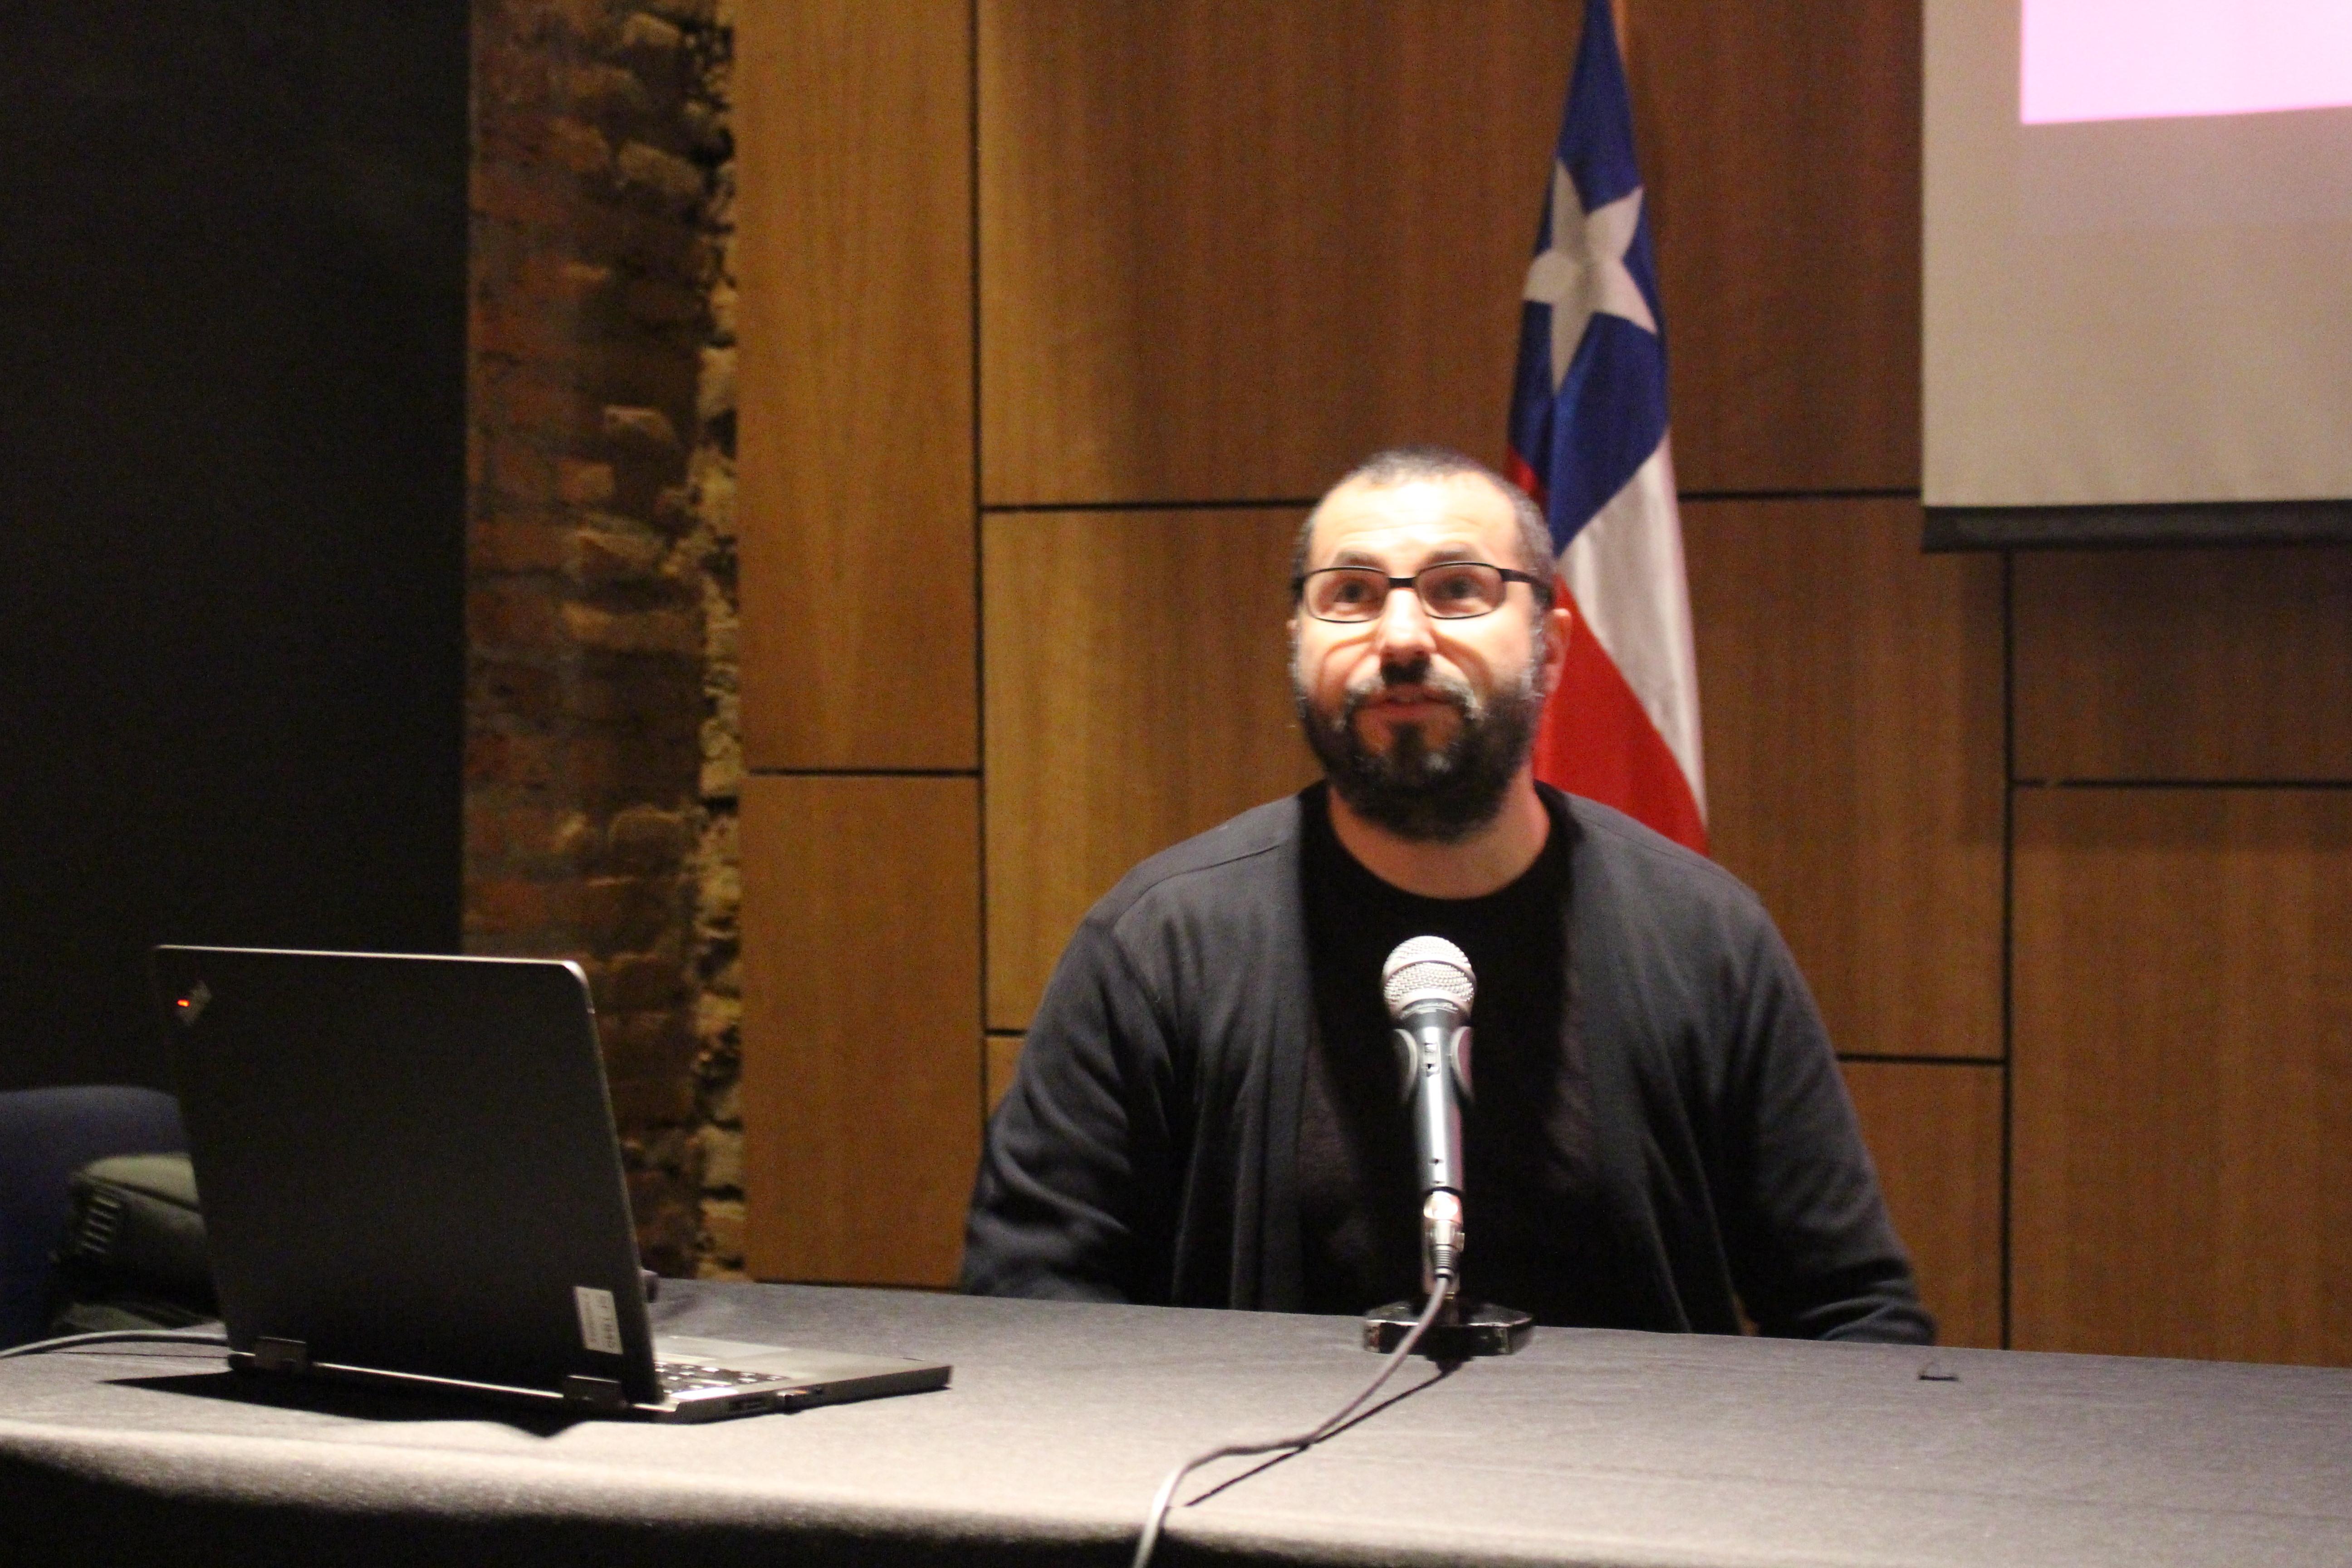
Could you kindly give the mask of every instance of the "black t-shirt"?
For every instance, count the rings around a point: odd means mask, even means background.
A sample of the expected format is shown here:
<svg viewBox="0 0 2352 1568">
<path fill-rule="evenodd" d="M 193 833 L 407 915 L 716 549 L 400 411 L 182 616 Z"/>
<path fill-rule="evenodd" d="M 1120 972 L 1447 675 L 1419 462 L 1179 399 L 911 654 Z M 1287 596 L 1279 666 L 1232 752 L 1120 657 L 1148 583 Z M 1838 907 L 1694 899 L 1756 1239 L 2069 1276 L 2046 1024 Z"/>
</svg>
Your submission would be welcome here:
<svg viewBox="0 0 2352 1568">
<path fill-rule="evenodd" d="M 1420 1280 L 1420 1208 L 1411 1120 L 1381 992 L 1381 964 L 1399 942 L 1422 934 L 1449 939 L 1468 955 L 1476 981 L 1472 1017 L 1472 1100 L 1464 1108 L 1465 1233 L 1465 1296 L 1521 1309 L 1549 1323 L 1607 1323 L 1614 1293 L 1595 1272 L 1591 1088 L 1577 1051 L 1563 1039 L 1569 824 L 1555 816 L 1543 851 L 1518 879 L 1492 894 L 1470 900 L 1433 900 L 1400 890 L 1370 873 L 1336 838 L 1321 791 L 1307 795 L 1302 876 L 1319 1037 L 1308 1048 L 1298 1146 L 1298 1180 L 1307 1310 L 1353 1313 L 1414 1295 Z"/>
</svg>

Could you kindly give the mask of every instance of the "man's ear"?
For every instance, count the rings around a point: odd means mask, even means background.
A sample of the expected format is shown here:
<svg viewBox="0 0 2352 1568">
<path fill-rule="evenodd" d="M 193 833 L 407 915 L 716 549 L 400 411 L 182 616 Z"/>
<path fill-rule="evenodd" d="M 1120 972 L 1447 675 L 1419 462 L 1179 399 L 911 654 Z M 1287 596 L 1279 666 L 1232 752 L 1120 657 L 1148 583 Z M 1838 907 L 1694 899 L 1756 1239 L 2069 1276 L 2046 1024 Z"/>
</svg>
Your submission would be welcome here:
<svg viewBox="0 0 2352 1568">
<path fill-rule="evenodd" d="M 1546 654 L 1543 671 L 1543 689 L 1547 698 L 1557 689 L 1563 675 L 1574 623 L 1573 614 L 1556 598 L 1552 606 L 1544 613 L 1544 628 L 1546 635 Z"/>
</svg>

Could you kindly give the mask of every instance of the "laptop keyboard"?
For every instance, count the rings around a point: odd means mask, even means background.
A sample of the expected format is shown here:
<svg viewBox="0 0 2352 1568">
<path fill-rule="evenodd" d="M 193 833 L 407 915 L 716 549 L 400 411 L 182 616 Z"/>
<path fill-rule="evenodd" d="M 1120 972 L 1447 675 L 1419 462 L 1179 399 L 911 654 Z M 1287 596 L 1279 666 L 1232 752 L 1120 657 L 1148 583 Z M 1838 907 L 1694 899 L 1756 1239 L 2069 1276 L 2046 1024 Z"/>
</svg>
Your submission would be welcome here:
<svg viewBox="0 0 2352 1568">
<path fill-rule="evenodd" d="M 775 1373 L 756 1373 L 728 1368 L 709 1363 L 688 1360 L 663 1360 L 656 1363 L 657 1372 L 666 1390 L 672 1395 L 780 1381 Z"/>
</svg>

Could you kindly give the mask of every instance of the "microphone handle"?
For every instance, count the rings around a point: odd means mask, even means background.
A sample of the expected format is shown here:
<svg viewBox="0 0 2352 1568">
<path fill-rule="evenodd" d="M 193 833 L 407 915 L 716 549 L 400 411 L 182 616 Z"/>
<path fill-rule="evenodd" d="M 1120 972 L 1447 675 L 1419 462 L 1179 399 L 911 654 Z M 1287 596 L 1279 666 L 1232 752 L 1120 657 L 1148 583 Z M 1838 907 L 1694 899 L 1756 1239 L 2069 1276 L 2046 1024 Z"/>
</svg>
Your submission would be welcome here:
<svg viewBox="0 0 2352 1568">
<path fill-rule="evenodd" d="M 1458 1009 L 1439 1005 L 1416 1007 L 1406 1014 L 1400 1029 L 1410 1067 L 1420 1191 L 1425 1195 L 1435 1190 L 1463 1192 L 1461 1121 L 1450 1062 L 1455 1037 L 1464 1027 Z"/>
</svg>

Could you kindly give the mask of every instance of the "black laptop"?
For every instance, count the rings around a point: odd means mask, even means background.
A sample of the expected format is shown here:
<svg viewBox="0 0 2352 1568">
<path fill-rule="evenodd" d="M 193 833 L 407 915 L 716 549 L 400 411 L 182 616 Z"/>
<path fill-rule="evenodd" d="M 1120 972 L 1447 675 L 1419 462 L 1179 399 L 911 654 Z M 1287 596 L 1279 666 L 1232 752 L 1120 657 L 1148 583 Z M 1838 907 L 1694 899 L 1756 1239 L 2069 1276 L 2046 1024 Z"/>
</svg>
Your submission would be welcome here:
<svg viewBox="0 0 2352 1568">
<path fill-rule="evenodd" d="M 948 1364 L 653 1335 L 585 975 L 571 963 L 162 946 L 153 952 L 157 994 L 171 1044 L 232 1363 L 243 1370 L 422 1386 L 568 1405 L 586 1413 L 670 1421 L 701 1421 L 940 1388 L 950 1377 Z"/>
</svg>

